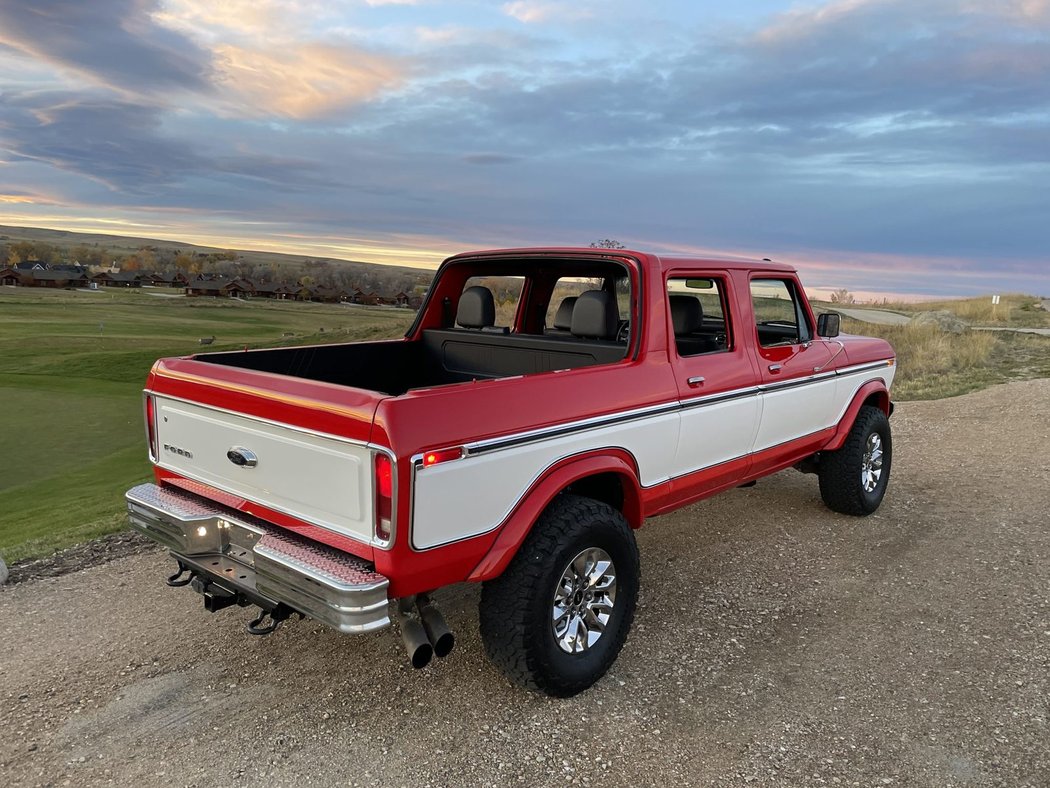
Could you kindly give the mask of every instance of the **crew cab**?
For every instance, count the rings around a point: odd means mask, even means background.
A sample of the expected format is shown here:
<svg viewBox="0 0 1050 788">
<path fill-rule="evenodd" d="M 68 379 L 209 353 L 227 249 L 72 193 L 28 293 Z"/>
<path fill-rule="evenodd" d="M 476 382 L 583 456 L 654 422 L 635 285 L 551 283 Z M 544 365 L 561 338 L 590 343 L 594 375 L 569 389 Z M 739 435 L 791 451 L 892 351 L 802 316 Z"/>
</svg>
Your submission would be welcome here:
<svg viewBox="0 0 1050 788">
<path fill-rule="evenodd" d="M 814 315 L 794 269 L 783 264 L 671 257 L 626 250 L 546 248 L 470 252 L 444 260 L 410 329 L 397 340 L 207 353 L 159 360 L 148 374 L 144 396 L 146 430 L 155 479 L 126 493 L 131 524 L 169 549 L 178 565 L 168 584 L 193 586 L 211 611 L 234 604 L 260 608 L 248 631 L 263 635 L 293 614 L 311 617 L 346 633 L 368 632 L 397 621 L 414 666 L 450 652 L 454 639 L 429 593 L 459 582 L 481 582 L 480 629 L 488 655 L 513 681 L 552 695 L 571 696 L 597 681 L 617 657 L 631 627 L 640 578 L 640 559 L 633 532 L 649 519 L 792 466 L 818 475 L 822 500 L 835 511 L 860 516 L 876 511 L 886 493 L 892 456 L 890 388 L 895 370 L 895 351 L 884 340 L 839 334 L 837 314 Z"/>
</svg>

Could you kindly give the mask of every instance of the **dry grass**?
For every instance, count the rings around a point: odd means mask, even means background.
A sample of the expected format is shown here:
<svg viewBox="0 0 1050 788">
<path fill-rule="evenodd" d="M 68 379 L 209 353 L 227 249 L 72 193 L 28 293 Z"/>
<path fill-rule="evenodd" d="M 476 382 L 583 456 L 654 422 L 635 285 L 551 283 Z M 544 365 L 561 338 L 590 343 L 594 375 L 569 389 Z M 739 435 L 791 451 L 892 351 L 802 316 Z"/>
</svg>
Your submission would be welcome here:
<svg viewBox="0 0 1050 788">
<path fill-rule="evenodd" d="M 1016 377 L 1009 372 L 1011 365 L 1003 366 L 1004 348 L 1012 344 L 997 332 L 967 331 L 960 334 L 949 333 L 930 325 L 884 326 L 843 319 L 844 333 L 883 337 L 893 345 L 898 357 L 898 369 L 894 384 L 894 397 L 902 400 L 931 399 L 962 394 L 991 384 Z M 1030 338 L 1044 341 L 1045 350 L 1050 351 L 1050 342 L 1041 337 Z"/>
<path fill-rule="evenodd" d="M 913 303 L 888 303 L 876 305 L 877 307 L 908 314 L 926 311 L 944 310 L 952 313 L 971 325 L 991 326 L 1038 327 L 1050 327 L 1050 313 L 1039 308 L 1040 299 L 1022 294 L 1010 294 L 1001 296 L 999 305 L 992 305 L 990 296 L 982 296 L 977 298 Z"/>
</svg>

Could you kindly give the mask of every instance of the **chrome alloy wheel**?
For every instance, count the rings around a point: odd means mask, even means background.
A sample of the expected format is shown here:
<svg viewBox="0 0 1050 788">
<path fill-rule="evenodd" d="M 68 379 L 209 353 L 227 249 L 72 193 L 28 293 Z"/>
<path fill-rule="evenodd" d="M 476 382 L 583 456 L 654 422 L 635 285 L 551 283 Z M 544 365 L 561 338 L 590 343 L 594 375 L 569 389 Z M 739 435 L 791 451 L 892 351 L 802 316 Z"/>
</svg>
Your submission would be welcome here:
<svg viewBox="0 0 1050 788">
<path fill-rule="evenodd" d="M 615 603 L 617 584 L 615 566 L 608 552 L 599 548 L 587 548 L 570 561 L 566 567 L 555 591 L 552 613 L 552 629 L 558 646 L 567 653 L 578 653 L 586 651 L 601 638 L 612 615 Z"/>
<path fill-rule="evenodd" d="M 863 488 L 865 492 L 870 493 L 876 489 L 882 474 L 883 466 L 883 449 L 880 434 L 872 432 L 868 437 L 862 461 L 861 478 Z"/>
</svg>

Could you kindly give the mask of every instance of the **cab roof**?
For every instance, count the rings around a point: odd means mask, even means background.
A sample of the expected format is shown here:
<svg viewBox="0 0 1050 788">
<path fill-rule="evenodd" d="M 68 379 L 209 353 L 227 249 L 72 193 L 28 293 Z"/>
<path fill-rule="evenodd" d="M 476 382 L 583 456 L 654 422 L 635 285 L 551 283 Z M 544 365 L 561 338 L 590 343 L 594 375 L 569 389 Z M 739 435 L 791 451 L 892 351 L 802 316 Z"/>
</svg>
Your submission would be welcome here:
<svg viewBox="0 0 1050 788">
<path fill-rule="evenodd" d="M 554 258 L 606 258 L 613 259 L 627 257 L 639 260 L 643 267 L 658 267 L 663 270 L 686 267 L 713 268 L 728 270 L 763 271 L 789 273 L 797 273 L 796 268 L 788 264 L 769 261 L 736 260 L 673 255 L 662 255 L 630 249 L 612 249 L 585 247 L 528 247 L 474 251 L 457 254 L 445 260 L 443 264 L 464 260 L 484 258 L 505 259 L 519 257 Z"/>
</svg>

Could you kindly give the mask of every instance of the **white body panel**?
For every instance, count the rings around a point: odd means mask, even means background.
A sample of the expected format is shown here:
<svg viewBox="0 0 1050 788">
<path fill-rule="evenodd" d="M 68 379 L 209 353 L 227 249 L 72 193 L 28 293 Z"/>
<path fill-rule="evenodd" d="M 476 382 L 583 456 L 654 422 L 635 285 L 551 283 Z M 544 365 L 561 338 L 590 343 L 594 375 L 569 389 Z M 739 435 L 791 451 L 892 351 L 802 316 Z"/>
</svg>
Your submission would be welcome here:
<svg viewBox="0 0 1050 788">
<path fill-rule="evenodd" d="M 248 499 L 261 502 L 271 508 L 366 542 L 372 539 L 371 451 L 365 446 L 252 419 L 160 396 L 156 398 L 156 418 L 160 457 L 155 458 L 160 467 Z M 258 466 L 251 468 L 235 466 L 226 456 L 233 447 L 245 447 L 258 456 Z M 173 446 L 184 453 L 180 454 L 165 446 Z"/>
<path fill-rule="evenodd" d="M 818 431 L 837 423 L 838 409 L 835 402 L 840 380 L 833 376 L 825 379 L 785 389 L 768 391 L 762 394 L 762 411 L 761 424 L 752 451 L 761 451 Z M 857 381 L 850 377 L 851 382 Z"/>
<path fill-rule="evenodd" d="M 896 367 L 882 364 L 869 370 L 816 380 L 789 389 L 764 391 L 751 396 L 663 413 L 605 427 L 591 428 L 556 437 L 536 439 L 425 468 L 416 467 L 413 483 L 412 544 L 415 549 L 427 549 L 485 533 L 501 525 L 535 480 L 560 459 L 591 449 L 620 447 L 635 457 L 644 488 L 808 435 L 838 424 L 859 388 L 870 380 L 883 379 L 889 388 Z"/>
<path fill-rule="evenodd" d="M 478 455 L 415 470 L 412 543 L 417 550 L 432 547 L 491 531 L 507 517 L 536 479 L 557 460 L 589 450 L 610 447 L 625 447 L 637 460 L 643 486 L 650 486 L 667 480 L 672 474 L 681 417 L 677 411 L 583 431 Z"/>
<path fill-rule="evenodd" d="M 682 476 L 698 469 L 714 466 L 747 455 L 751 450 L 758 429 L 762 406 L 760 396 L 756 393 L 750 396 L 716 404 L 685 408 L 682 413 L 681 436 L 679 441 L 673 476 Z"/>
</svg>

